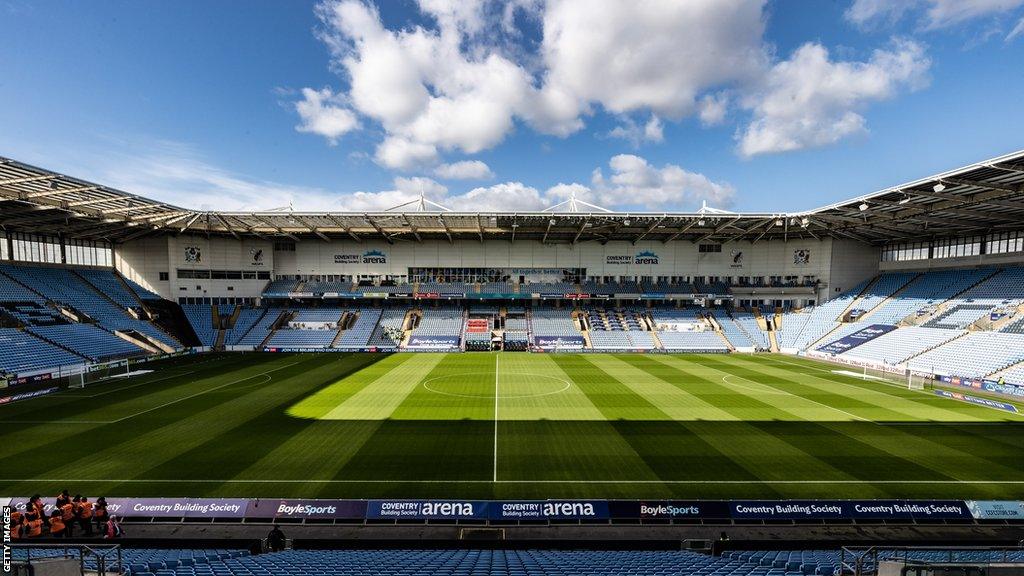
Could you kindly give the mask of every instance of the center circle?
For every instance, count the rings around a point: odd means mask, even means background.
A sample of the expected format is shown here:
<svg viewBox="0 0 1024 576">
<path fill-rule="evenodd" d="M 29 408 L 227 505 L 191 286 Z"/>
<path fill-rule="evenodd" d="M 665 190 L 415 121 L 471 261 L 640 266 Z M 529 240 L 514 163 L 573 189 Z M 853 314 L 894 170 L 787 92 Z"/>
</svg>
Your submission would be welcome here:
<svg viewBox="0 0 1024 576">
<path fill-rule="evenodd" d="M 516 381 L 512 382 L 508 376 L 499 376 L 497 384 L 493 378 L 485 378 L 479 373 L 457 373 L 433 377 L 422 382 L 422 386 L 427 390 L 434 393 L 454 397 L 491 399 L 495 397 L 495 388 L 499 398 L 527 398 L 540 397 L 557 394 L 567 390 L 572 386 L 568 380 L 550 375 L 535 373 L 515 373 Z"/>
</svg>

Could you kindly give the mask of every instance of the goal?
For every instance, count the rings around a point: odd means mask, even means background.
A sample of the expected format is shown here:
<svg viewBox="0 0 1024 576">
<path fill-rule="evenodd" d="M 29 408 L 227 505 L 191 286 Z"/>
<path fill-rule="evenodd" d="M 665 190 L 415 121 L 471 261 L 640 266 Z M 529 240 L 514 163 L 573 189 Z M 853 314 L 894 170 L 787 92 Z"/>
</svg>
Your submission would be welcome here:
<svg viewBox="0 0 1024 576">
<path fill-rule="evenodd" d="M 133 361 L 129 359 L 122 359 L 113 361 L 96 363 L 87 365 L 81 373 L 70 375 L 69 388 L 83 388 L 88 385 L 103 381 L 117 377 L 126 377 L 131 373 Z"/>
</svg>

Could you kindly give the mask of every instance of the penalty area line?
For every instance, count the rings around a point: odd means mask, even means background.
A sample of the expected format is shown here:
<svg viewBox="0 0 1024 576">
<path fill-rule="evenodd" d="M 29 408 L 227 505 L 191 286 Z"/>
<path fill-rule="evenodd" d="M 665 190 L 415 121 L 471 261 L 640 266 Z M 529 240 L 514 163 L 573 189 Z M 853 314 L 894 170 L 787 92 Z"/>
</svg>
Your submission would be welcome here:
<svg viewBox="0 0 1024 576">
<path fill-rule="evenodd" d="M 932 485 L 1024 485 L 1024 480 L 852 480 L 848 479 L 834 480 L 636 480 L 463 480 L 391 479 L 368 480 L 360 479 L 137 479 L 24 478 L 20 479 L 0 478 L 0 482 L 62 482 L 184 484 L 219 483 L 236 484 L 305 484 L 310 483 L 345 484 L 586 484 L 655 485 L 659 484 L 682 485 L 726 484 L 735 485 L 756 485 L 760 484 L 777 485 L 851 485 L 864 484 L 909 485 L 915 484 Z"/>
</svg>

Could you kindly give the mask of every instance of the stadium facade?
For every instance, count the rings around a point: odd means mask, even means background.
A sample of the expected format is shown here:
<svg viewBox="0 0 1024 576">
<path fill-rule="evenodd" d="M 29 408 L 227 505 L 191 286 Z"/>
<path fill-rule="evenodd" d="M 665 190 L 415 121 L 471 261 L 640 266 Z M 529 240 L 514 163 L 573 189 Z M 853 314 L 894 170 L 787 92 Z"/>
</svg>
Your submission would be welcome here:
<svg viewBox="0 0 1024 576">
<path fill-rule="evenodd" d="M 247 213 L 200 211 L 175 206 L 0 157 L 0 252 L 6 304 L 4 318 L 12 342 L 31 357 L 33 345 L 55 344 L 54 362 L 111 360 L 128 353 L 165 353 L 190 347 L 283 350 L 426 350 L 507 349 L 661 351 L 765 350 L 841 356 L 851 348 L 895 330 L 928 346 L 858 360 L 899 371 L 912 369 L 910 360 L 939 347 L 990 338 L 968 347 L 960 368 L 939 357 L 916 371 L 971 378 L 1018 376 L 1020 358 L 1011 354 L 975 370 L 970 366 L 975 350 L 1017 343 L 1024 292 L 1019 283 L 1024 246 L 1024 152 L 1016 152 L 817 209 L 792 213 L 743 213 L 705 207 L 693 213 L 615 213 L 573 198 L 544 212 L 456 213 L 423 198 L 390 211 L 363 213 L 276 211 Z M 100 340 L 112 335 L 124 341 L 79 351 L 61 340 L 86 331 Z M 15 377 L 49 367 L 10 358 L 0 369 Z M 81 304 L 103 294 L 100 308 Z M 474 331 L 468 320 L 478 310 Z"/>
</svg>

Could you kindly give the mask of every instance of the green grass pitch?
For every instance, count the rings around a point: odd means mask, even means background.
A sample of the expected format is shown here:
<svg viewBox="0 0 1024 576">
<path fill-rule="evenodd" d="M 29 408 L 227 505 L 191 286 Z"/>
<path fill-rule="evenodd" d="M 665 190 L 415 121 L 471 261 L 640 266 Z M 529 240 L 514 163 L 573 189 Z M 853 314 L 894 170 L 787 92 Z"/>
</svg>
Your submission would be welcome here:
<svg viewBox="0 0 1024 576">
<path fill-rule="evenodd" d="M 523 498 L 940 498 L 1024 499 L 1024 416 L 943 398 L 899 385 L 837 374 L 835 366 L 780 355 L 466 354 L 231 354 L 185 357 L 150 365 L 154 372 L 0 407 L 0 495 L 55 494 L 62 488 L 98 496 L 187 496 Z"/>
</svg>

